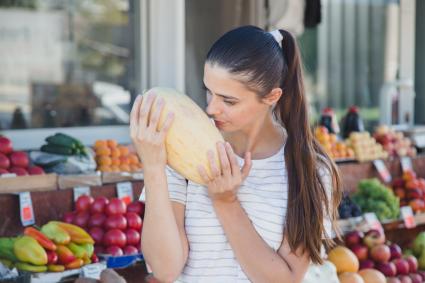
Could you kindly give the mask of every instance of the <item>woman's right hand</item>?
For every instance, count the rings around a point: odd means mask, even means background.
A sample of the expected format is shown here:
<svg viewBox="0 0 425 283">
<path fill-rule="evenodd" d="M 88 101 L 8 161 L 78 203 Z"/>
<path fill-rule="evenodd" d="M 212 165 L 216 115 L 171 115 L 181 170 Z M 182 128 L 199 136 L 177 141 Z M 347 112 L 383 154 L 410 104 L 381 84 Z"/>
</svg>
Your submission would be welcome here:
<svg viewBox="0 0 425 283">
<path fill-rule="evenodd" d="M 164 108 L 165 103 L 162 98 L 158 98 L 153 94 L 147 94 L 143 95 L 138 95 L 133 105 L 130 116 L 130 135 L 138 155 L 142 162 L 145 169 L 156 167 L 163 167 L 165 168 L 167 160 L 165 144 L 165 138 L 174 118 L 174 113 L 170 113 L 169 112 L 160 130 L 158 125 L 160 116 Z M 156 102 L 156 108 L 153 112 L 153 106 Z"/>
</svg>

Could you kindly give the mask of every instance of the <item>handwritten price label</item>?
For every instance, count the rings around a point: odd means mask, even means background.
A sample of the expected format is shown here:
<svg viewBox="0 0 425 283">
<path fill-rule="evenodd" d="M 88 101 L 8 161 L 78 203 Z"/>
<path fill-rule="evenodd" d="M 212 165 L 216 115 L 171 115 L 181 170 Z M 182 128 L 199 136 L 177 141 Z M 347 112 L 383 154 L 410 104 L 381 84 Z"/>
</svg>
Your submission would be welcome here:
<svg viewBox="0 0 425 283">
<path fill-rule="evenodd" d="M 117 190 L 118 198 L 124 201 L 127 205 L 133 201 L 133 190 L 132 183 L 130 182 L 123 182 L 117 184 Z"/>
<path fill-rule="evenodd" d="M 28 192 L 20 192 L 19 194 L 20 208 L 20 218 L 23 226 L 26 226 L 33 225 L 35 222 L 34 212 L 30 193 Z"/>
</svg>

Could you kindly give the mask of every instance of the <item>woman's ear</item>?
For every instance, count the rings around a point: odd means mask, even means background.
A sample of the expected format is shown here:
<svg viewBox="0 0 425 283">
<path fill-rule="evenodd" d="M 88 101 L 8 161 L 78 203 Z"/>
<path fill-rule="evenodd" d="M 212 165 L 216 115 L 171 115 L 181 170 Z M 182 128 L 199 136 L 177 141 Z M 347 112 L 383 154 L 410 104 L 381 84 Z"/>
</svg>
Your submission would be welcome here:
<svg viewBox="0 0 425 283">
<path fill-rule="evenodd" d="M 262 102 L 266 104 L 271 106 L 277 103 L 278 99 L 279 100 L 283 93 L 281 88 L 273 88 L 272 91 L 262 98 Z"/>
</svg>

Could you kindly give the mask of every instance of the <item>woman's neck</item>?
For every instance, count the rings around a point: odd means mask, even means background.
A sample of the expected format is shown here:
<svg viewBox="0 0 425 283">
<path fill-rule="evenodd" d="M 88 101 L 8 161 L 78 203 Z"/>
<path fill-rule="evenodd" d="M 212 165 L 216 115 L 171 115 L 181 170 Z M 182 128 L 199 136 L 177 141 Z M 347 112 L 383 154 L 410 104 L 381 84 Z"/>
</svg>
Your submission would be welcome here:
<svg viewBox="0 0 425 283">
<path fill-rule="evenodd" d="M 243 158 L 246 152 L 251 152 L 251 157 L 253 160 L 258 159 L 263 159 L 274 155 L 282 146 L 286 138 L 286 133 L 283 128 L 270 117 L 268 117 L 262 121 L 258 121 L 258 123 L 249 126 L 249 129 L 226 133 L 223 133 L 224 139 L 230 143 L 235 153 L 239 156 Z"/>
</svg>

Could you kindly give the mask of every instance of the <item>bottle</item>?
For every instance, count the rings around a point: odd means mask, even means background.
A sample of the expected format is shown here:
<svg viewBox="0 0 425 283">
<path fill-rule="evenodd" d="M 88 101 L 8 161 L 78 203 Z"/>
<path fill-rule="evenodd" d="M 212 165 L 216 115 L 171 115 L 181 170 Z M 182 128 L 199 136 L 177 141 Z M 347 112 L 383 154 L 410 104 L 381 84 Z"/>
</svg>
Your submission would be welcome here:
<svg viewBox="0 0 425 283">
<path fill-rule="evenodd" d="M 359 114 L 359 110 L 357 106 L 351 106 L 348 110 L 347 114 L 345 116 L 342 121 L 342 130 L 343 138 L 348 138 L 351 132 L 363 132 L 364 130 L 364 126 L 363 121 L 360 116 Z"/>
</svg>

